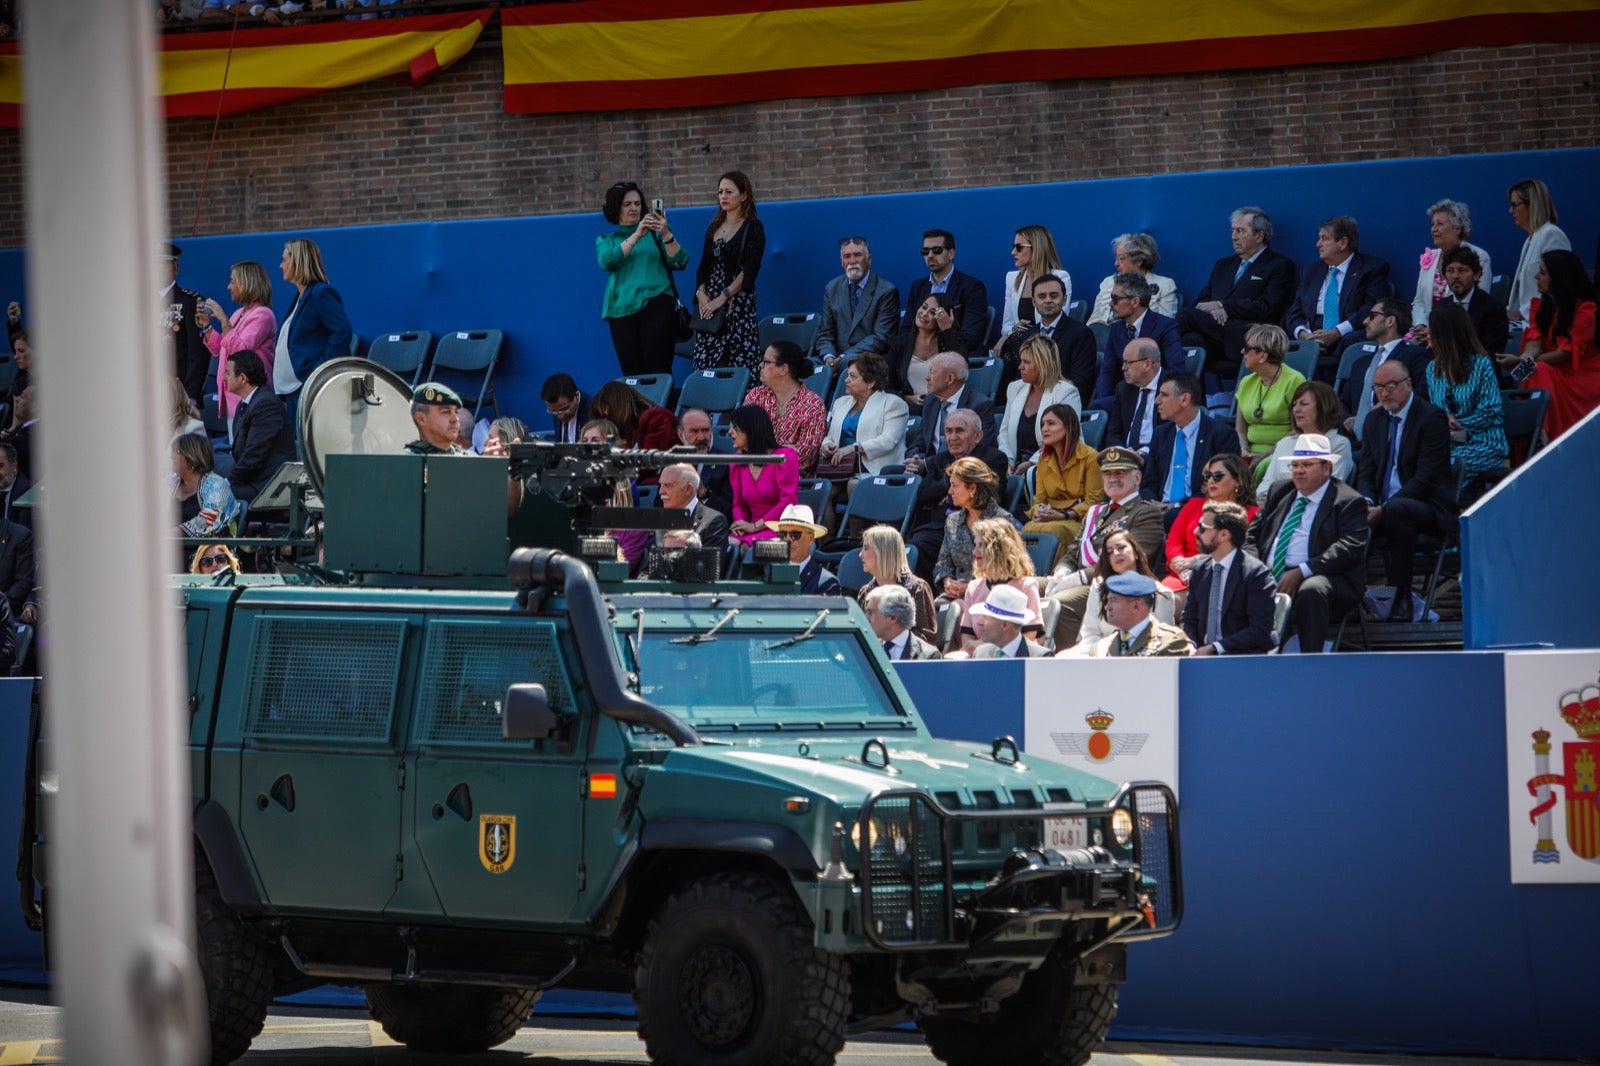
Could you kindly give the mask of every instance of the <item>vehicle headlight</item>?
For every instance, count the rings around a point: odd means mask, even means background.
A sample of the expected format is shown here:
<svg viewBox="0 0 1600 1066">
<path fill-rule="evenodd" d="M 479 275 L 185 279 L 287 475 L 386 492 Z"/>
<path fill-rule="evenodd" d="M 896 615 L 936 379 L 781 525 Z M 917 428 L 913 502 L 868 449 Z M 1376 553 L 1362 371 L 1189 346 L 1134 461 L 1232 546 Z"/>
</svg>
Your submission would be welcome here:
<svg viewBox="0 0 1600 1066">
<path fill-rule="evenodd" d="M 856 822 L 852 835 L 858 850 L 863 856 L 876 852 L 880 857 L 886 854 L 902 857 L 906 855 L 909 844 L 905 827 L 897 822 L 874 818 Z"/>
<path fill-rule="evenodd" d="M 1132 837 L 1134 829 L 1134 821 L 1132 815 L 1127 809 L 1118 807 L 1111 815 L 1111 829 L 1116 842 L 1119 846 L 1127 847 Z"/>
</svg>

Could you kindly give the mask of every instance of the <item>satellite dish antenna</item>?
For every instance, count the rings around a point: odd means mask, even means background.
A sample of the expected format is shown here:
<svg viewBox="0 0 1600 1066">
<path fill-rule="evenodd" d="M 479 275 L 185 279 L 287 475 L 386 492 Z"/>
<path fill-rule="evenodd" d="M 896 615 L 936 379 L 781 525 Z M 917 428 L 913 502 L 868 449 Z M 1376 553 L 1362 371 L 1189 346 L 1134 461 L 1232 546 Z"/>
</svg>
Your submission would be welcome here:
<svg viewBox="0 0 1600 1066">
<path fill-rule="evenodd" d="M 319 495 L 323 490 L 327 456 L 331 454 L 399 454 L 419 435 L 411 415 L 412 392 L 407 383 L 385 367 L 362 357 L 336 358 L 317 367 L 304 384 L 298 411 L 298 441 L 308 474 Z"/>
</svg>

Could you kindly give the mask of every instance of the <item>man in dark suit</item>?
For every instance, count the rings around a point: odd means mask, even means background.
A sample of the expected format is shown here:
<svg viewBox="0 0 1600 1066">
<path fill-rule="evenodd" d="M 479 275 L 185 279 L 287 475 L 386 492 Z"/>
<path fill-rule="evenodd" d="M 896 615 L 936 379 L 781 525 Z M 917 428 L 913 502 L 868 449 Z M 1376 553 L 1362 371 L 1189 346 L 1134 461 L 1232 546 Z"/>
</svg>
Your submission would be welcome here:
<svg viewBox="0 0 1600 1066">
<path fill-rule="evenodd" d="M 31 533 L 27 528 L 16 523 L 0 519 L 0 585 L 14 615 L 21 616 L 35 588 L 36 576 L 34 547 Z"/>
<path fill-rule="evenodd" d="M 989 323 L 986 285 L 980 280 L 955 269 L 956 243 L 953 234 L 944 229 L 930 229 L 922 235 L 921 253 L 929 274 L 912 282 L 908 290 L 907 311 L 912 314 L 932 293 L 946 293 L 954 305 L 954 315 L 969 352 L 978 353 L 985 350 Z"/>
<path fill-rule="evenodd" d="M 1207 351 L 1206 368 L 1213 372 L 1229 368 L 1227 376 L 1236 374 L 1247 329 L 1257 323 L 1281 324 L 1293 296 L 1295 273 L 1292 261 L 1268 248 L 1273 235 L 1273 224 L 1264 210 L 1251 206 L 1234 210 L 1230 222 L 1234 254 L 1217 260 L 1193 307 L 1180 309 L 1177 320 L 1186 345 L 1202 345 Z"/>
<path fill-rule="evenodd" d="M 1009 458 L 985 435 L 979 415 L 969 409 L 958 409 L 949 416 L 945 436 L 945 448 L 927 459 L 916 457 L 907 461 L 907 471 L 921 475 L 911 533 L 907 540 L 908 547 L 916 548 L 916 572 L 926 580 L 931 579 L 944 536 L 947 516 L 954 510 L 948 499 L 949 487 L 948 469 L 959 459 L 969 456 L 977 458 L 993 471 L 1000 485 L 1006 485 L 1009 468 Z"/>
<path fill-rule="evenodd" d="M 8 441 L 0 441 L 0 518 L 31 528 L 33 507 L 16 507 L 16 501 L 26 493 L 31 486 L 31 482 L 19 472 L 16 446 Z"/>
<path fill-rule="evenodd" d="M 1399 360 L 1405 364 L 1413 380 L 1424 380 L 1425 369 L 1432 357 L 1427 349 L 1403 339 L 1411 325 L 1411 311 L 1404 302 L 1392 295 L 1375 302 L 1365 321 L 1366 347 L 1372 350 L 1356 358 L 1340 394 L 1341 404 L 1346 415 L 1344 426 L 1346 434 L 1359 442 L 1363 438 L 1365 419 L 1374 404 L 1373 382 L 1376 371 L 1389 360 Z"/>
<path fill-rule="evenodd" d="M 1151 287 L 1140 274 L 1126 273 L 1114 277 L 1110 299 L 1113 318 L 1094 387 L 1092 401 L 1087 405 L 1108 410 L 1113 406 L 1115 388 L 1122 375 L 1123 354 L 1127 346 L 1136 339 L 1147 338 L 1158 344 L 1162 369 L 1171 372 L 1186 371 L 1186 360 L 1180 331 L 1175 320 L 1148 310 Z"/>
<path fill-rule="evenodd" d="M 725 516 L 732 513 L 732 493 L 728 467 L 724 465 L 702 465 L 695 469 L 699 476 L 698 499 L 713 510 Z M 685 408 L 679 417 L 677 434 L 680 444 L 698 454 L 709 454 L 712 450 L 713 427 L 710 415 L 702 408 Z"/>
<path fill-rule="evenodd" d="M 692 465 L 680 463 L 671 465 L 661 471 L 658 486 L 659 505 L 664 508 L 684 509 L 689 511 L 689 527 L 699 536 L 701 546 L 707 548 L 726 548 L 729 537 L 729 520 L 725 515 L 702 502 L 697 496 L 701 478 Z"/>
<path fill-rule="evenodd" d="M 1357 488 L 1367 501 L 1367 524 L 1383 539 L 1387 583 L 1396 590 L 1389 621 L 1412 621 L 1411 591 L 1418 534 L 1442 535 L 1458 528 L 1457 483 L 1451 472 L 1449 427 L 1446 413 L 1414 393 L 1410 372 L 1403 362 L 1394 359 L 1380 366 L 1373 381 L 1379 404 L 1367 415 L 1357 470 Z"/>
<path fill-rule="evenodd" d="M 935 660 L 941 658 L 940 652 L 931 644 L 917 637 L 911 630 L 915 620 L 915 606 L 910 592 L 900 585 L 875 586 L 866 596 L 863 607 L 867 620 L 891 661 Z"/>
<path fill-rule="evenodd" d="M 1359 226 L 1355 219 L 1349 215 L 1329 218 L 1320 225 L 1317 246 L 1319 260 L 1304 267 L 1286 322 L 1291 338 L 1316 340 L 1325 353 L 1341 351 L 1344 346 L 1361 341 L 1367 316 L 1376 301 L 1393 294 L 1387 261 L 1359 252 Z"/>
<path fill-rule="evenodd" d="M 815 340 L 814 352 L 830 365 L 867 351 L 881 354 L 887 350 L 889 338 L 899 327 L 900 306 L 898 289 L 886 279 L 871 270 L 872 257 L 865 237 L 850 237 L 840 241 L 840 258 L 844 273 L 827 284 L 824 291 L 823 311 Z"/>
<path fill-rule="evenodd" d="M 234 463 L 229 479 L 235 497 L 246 502 L 253 499 L 283 464 L 295 460 L 296 448 L 293 430 L 282 402 L 266 384 L 266 370 L 258 354 L 248 349 L 229 355 L 225 382 L 229 391 L 240 398 L 230 430 Z"/>
<path fill-rule="evenodd" d="M 1494 355 L 1507 350 L 1509 339 L 1509 316 L 1505 303 L 1481 287 L 1482 271 L 1481 259 L 1473 249 L 1462 243 L 1443 254 L 1440 267 L 1450 295 L 1438 299 L 1450 299 L 1463 307 L 1488 353 Z M 1426 324 L 1422 322 L 1418 331 L 1422 343 L 1427 343 Z"/>
<path fill-rule="evenodd" d="M 1192 571 L 1181 624 L 1199 655 L 1268 653 L 1278 641 L 1273 631 L 1275 586 L 1268 567 L 1243 550 L 1248 530 L 1247 512 L 1239 504 L 1228 501 L 1206 502 L 1197 532 L 1197 543 L 1207 557 Z"/>
<path fill-rule="evenodd" d="M 1057 347 L 1062 376 L 1077 388 L 1080 397 L 1086 396 L 1094 381 L 1098 360 L 1094 335 L 1088 328 L 1065 314 L 1066 288 L 1057 276 L 1047 273 L 1035 279 L 1031 288 L 1036 318 L 1008 334 L 997 349 L 1007 368 L 999 387 L 1001 394 L 1017 376 L 1015 369 L 1019 361 L 1022 344 L 1034 335 L 1042 334 L 1052 339 Z"/>
<path fill-rule="evenodd" d="M 1185 372 L 1168 375 L 1157 393 L 1158 413 L 1162 420 L 1156 427 L 1145 465 L 1140 491 L 1142 496 L 1167 506 L 1170 518 L 1189 497 L 1204 495 L 1202 475 L 1206 464 L 1217 454 L 1240 454 L 1240 443 L 1233 425 L 1211 414 L 1205 409 L 1203 388 L 1198 378 Z"/>
<path fill-rule="evenodd" d="M 943 437 L 948 416 L 958 410 L 970 410 L 978 416 L 984 437 L 995 440 L 994 407 L 992 400 L 977 394 L 966 384 L 969 368 L 965 357 L 949 352 L 936 355 L 929 363 L 927 396 L 920 411 L 921 419 L 916 437 L 908 443 L 908 456 L 925 458 L 936 454 L 944 448 Z M 911 473 L 921 473 L 908 458 L 907 467 Z"/>
<path fill-rule="evenodd" d="M 1364 592 L 1365 549 L 1370 536 L 1366 516 L 1366 504 L 1359 493 L 1331 476 L 1334 457 L 1326 437 L 1318 433 L 1299 435 L 1289 456 L 1290 478 L 1275 485 L 1247 534 L 1247 549 L 1269 569 L 1276 582 L 1276 590 L 1292 597 L 1292 614 L 1302 653 L 1322 653 L 1332 618 L 1341 617 L 1359 602 Z"/>
<path fill-rule="evenodd" d="M 590 420 L 590 398 L 580 391 L 570 374 L 559 372 L 548 377 L 541 386 L 541 397 L 552 420 L 555 441 L 559 443 L 576 443 L 582 426 Z"/>
<path fill-rule="evenodd" d="M 778 520 L 765 523 L 766 527 L 787 541 L 790 562 L 799 565 L 799 592 L 807 595 L 836 596 L 841 594 L 841 588 L 836 576 L 816 559 L 812 550 L 816 537 L 828 535 L 826 528 L 816 523 L 810 505 L 792 504 L 785 507 Z"/>
<path fill-rule="evenodd" d="M 173 336 L 174 373 L 183 383 L 186 392 L 198 407 L 201 403 L 210 364 L 211 354 L 204 344 L 195 316 L 201 300 L 200 294 L 177 285 L 181 250 L 176 244 L 166 243 L 160 246 L 158 258 L 168 265 L 169 281 L 158 297 L 163 330 Z"/>
<path fill-rule="evenodd" d="M 1142 454 L 1147 452 L 1160 421 L 1158 412 L 1157 391 L 1167 376 L 1160 363 L 1160 352 L 1154 341 L 1147 338 L 1139 338 L 1129 343 L 1121 355 L 1123 380 L 1116 388 L 1108 419 L 1104 444 L 1125 446 Z"/>
</svg>

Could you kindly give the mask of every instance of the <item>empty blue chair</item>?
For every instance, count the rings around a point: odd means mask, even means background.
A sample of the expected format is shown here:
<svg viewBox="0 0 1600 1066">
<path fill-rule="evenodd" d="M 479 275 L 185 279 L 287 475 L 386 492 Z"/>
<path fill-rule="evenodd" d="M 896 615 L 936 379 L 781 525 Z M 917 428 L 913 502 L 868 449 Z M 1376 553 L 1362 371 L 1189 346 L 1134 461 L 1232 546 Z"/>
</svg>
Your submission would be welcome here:
<svg viewBox="0 0 1600 1066">
<path fill-rule="evenodd" d="M 629 375 L 617 379 L 637 390 L 657 406 L 666 407 L 674 385 L 671 373 Z"/>
<path fill-rule="evenodd" d="M 472 417 L 475 422 L 485 407 L 492 407 L 498 415 L 493 379 L 503 343 L 503 331 L 496 329 L 460 331 L 445 334 L 438 340 L 428 377 L 448 383 L 451 378 L 464 382 L 474 382 L 471 388 L 459 388 L 464 406 L 472 408 Z"/>
<path fill-rule="evenodd" d="M 1080 421 L 1082 439 L 1086 444 L 1098 450 L 1104 447 L 1104 442 L 1108 421 L 1108 413 L 1102 409 L 1093 409 L 1083 412 Z"/>
<path fill-rule="evenodd" d="M 368 349 L 368 358 L 394 373 L 403 380 L 415 385 L 420 379 L 433 347 L 433 335 L 427 331 L 408 331 L 395 333 L 380 334 L 373 339 Z"/>
<path fill-rule="evenodd" d="M 750 371 L 742 367 L 722 367 L 694 371 L 684 380 L 676 408 L 677 414 L 689 408 L 700 408 L 711 414 L 726 413 L 740 406 L 749 387 Z"/>
</svg>

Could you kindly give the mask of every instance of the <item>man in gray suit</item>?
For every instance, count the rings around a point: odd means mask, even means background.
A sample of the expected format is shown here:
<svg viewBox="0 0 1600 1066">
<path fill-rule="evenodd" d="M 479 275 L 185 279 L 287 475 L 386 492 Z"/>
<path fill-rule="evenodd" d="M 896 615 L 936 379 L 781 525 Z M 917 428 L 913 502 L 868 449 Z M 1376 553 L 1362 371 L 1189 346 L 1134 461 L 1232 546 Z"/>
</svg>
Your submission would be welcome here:
<svg viewBox="0 0 1600 1066">
<path fill-rule="evenodd" d="M 866 351 L 881 353 L 887 352 L 889 338 L 899 327 L 900 303 L 898 289 L 886 279 L 871 270 L 872 259 L 867 239 L 857 236 L 843 238 L 840 243 L 840 259 L 844 274 L 830 281 L 825 288 L 822 318 L 816 335 L 814 353 L 832 365 Z"/>
<path fill-rule="evenodd" d="M 931 644 L 917 637 L 911 630 L 915 614 L 914 602 L 908 590 L 899 585 L 875 586 L 867 595 L 863 608 L 870 625 L 892 661 L 911 660 L 932 660 L 941 658 L 939 651 Z"/>
</svg>

